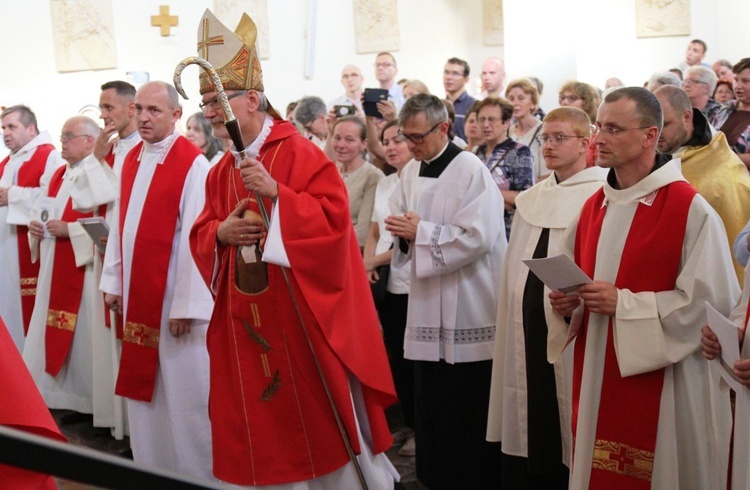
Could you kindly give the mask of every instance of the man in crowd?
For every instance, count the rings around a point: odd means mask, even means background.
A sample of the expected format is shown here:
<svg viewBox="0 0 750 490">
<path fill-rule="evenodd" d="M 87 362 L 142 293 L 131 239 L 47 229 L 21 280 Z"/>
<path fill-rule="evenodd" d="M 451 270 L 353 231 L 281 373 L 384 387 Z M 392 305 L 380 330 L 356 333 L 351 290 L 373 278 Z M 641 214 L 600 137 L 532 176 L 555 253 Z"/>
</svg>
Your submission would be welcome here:
<svg viewBox="0 0 750 490">
<path fill-rule="evenodd" d="M 392 102 L 396 108 L 396 113 L 403 105 L 405 100 L 401 86 L 396 81 L 396 76 L 398 72 L 397 64 L 394 56 L 388 52 L 381 52 L 376 56 L 375 63 L 375 74 L 379 84 L 380 88 L 388 90 L 388 100 Z"/>
<path fill-rule="evenodd" d="M 0 115 L 4 144 L 10 151 L 10 155 L 0 162 L 0 255 L 3 259 L 5 268 L 0 277 L 0 313 L 19 351 L 23 351 L 23 344 L 33 310 L 39 264 L 31 261 L 27 235 L 31 209 L 40 192 L 41 186 L 47 182 L 56 168 L 65 163 L 55 149 L 48 131 L 39 132 L 35 114 L 27 106 L 17 105 L 6 108 Z"/>
<path fill-rule="evenodd" d="M 386 218 L 386 228 L 395 238 L 392 261 L 395 265 L 412 260 L 404 357 L 415 361 L 415 421 L 417 477 L 431 489 L 480 488 L 498 488 L 500 480 L 500 447 L 486 441 L 487 415 L 499 280 L 506 246 L 502 197 L 487 168 L 475 155 L 462 151 L 448 139 L 448 114 L 439 97 L 419 93 L 407 100 L 399 115 L 401 132 L 415 159 L 402 170 L 400 185 L 391 198 L 392 215 Z"/>
<path fill-rule="evenodd" d="M 98 369 L 94 371 L 94 384 L 104 389 L 94 391 L 94 406 L 93 423 L 95 427 L 111 427 L 113 435 L 118 440 L 123 438 L 127 431 L 126 404 L 123 398 L 114 394 L 114 384 L 119 370 L 122 332 L 122 316 L 111 310 L 106 313 L 105 322 L 95 327 L 93 332 L 94 352 L 94 364 L 98 366 L 112 365 L 109 369 Z M 104 127 L 96 141 L 94 153 L 97 159 L 108 164 L 119 181 L 126 155 L 141 139 L 137 129 L 137 122 L 135 116 L 135 101 L 136 89 L 127 82 L 117 80 L 104 83 L 101 87 L 99 106 Z M 116 203 L 107 204 L 106 221 L 110 229 L 119 225 L 114 211 Z"/>
<path fill-rule="evenodd" d="M 594 282 L 580 287 L 575 296 L 553 291 L 548 297 L 560 318 L 573 317 L 569 329 L 564 321 L 550 325 L 549 361 L 557 361 L 565 344 L 552 342 L 562 336 L 575 339 L 572 394 L 572 428 L 575 441 L 570 488 L 665 488 L 670 487 L 725 488 L 731 423 L 728 392 L 720 390 L 700 352 L 700 330 L 705 321 L 705 302 L 728 315 L 740 295 L 720 218 L 712 208 L 682 176 L 676 161 L 655 152 L 662 126 L 662 110 L 656 97 L 645 88 L 627 87 L 608 93 L 598 112 L 595 142 L 599 147 L 598 165 L 610 169 L 604 187 L 590 198 L 563 237 L 564 249 Z"/>
<path fill-rule="evenodd" d="M 694 39 L 690 41 L 685 54 L 685 60 L 677 66 L 684 72 L 688 68 L 694 66 L 703 66 L 710 67 L 704 60 L 706 55 L 707 47 L 706 43 L 699 39 Z"/>
<path fill-rule="evenodd" d="M 688 67 L 685 73 L 682 87 L 690 100 L 693 107 L 699 110 L 709 119 L 715 115 L 722 107 L 712 96 L 717 83 L 717 78 L 714 72 L 709 68 L 702 66 Z"/>
<path fill-rule="evenodd" d="M 374 305 L 349 213 L 346 189 L 335 166 L 323 153 L 278 116 L 265 97 L 260 62 L 254 47 L 254 22 L 244 14 L 235 34 L 222 25 L 210 11 L 206 11 L 197 38 L 202 41 L 204 28 L 226 40 L 225 44 L 209 48 L 208 59 L 222 76 L 234 115 L 240 126 L 247 156 L 240 161 L 235 148 L 210 170 L 206 187 L 206 205 L 191 231 L 191 246 L 196 264 L 217 300 L 207 339 L 211 364 L 210 407 L 215 477 L 237 485 L 280 485 L 314 479 L 319 488 L 361 488 L 346 445 L 356 452 L 369 488 L 393 488 L 394 472 L 384 453 L 392 441 L 383 410 L 395 401 L 395 392 Z M 217 137 L 229 139 L 214 85 L 201 73 L 200 87 L 206 114 Z M 261 219 L 260 199 L 271 216 L 270 229 L 266 229 Z M 340 415 L 347 439 L 337 427 L 332 404 Z M 246 54 L 247 65 L 236 66 L 238 51 Z M 325 378 L 331 398 L 326 397 Z M 315 366 L 318 359 L 323 377 Z"/>
<path fill-rule="evenodd" d="M 572 349 L 568 349 L 565 356 L 552 366 L 547 360 L 548 325 L 565 322 L 546 305 L 546 288 L 521 260 L 548 257 L 560 254 L 560 238 L 571 221 L 577 216 L 586 200 L 603 185 L 605 171 L 597 167 L 586 168 L 586 157 L 591 138 L 589 117 L 581 109 L 561 106 L 545 116 L 540 136 L 546 163 L 554 175 L 519 195 L 515 201 L 516 210 L 500 288 L 492 383 L 488 424 L 488 440 L 502 442 L 503 460 L 502 464 L 503 488 L 520 488 L 567 489 L 572 447 L 570 428 L 570 383 L 572 371 Z M 565 337 L 549 341 L 565 343 Z M 557 330 L 565 330 L 562 323 Z"/>
<path fill-rule="evenodd" d="M 108 240 L 101 286 L 109 306 L 125 317 L 121 361 L 115 393 L 127 398 L 131 448 L 136 462 L 198 477 L 210 477 L 211 443 L 207 409 L 208 391 L 208 362 L 205 339 L 207 325 L 213 306 L 210 295 L 198 273 L 189 251 L 188 236 L 190 227 L 203 206 L 205 179 L 209 165 L 202 152 L 174 129 L 181 114 L 177 92 L 171 85 L 158 81 L 144 84 L 135 96 L 135 111 L 139 134 L 143 140 L 128 153 L 123 164 L 116 215 L 119 219 Z"/>
<path fill-rule="evenodd" d="M 483 91 L 480 95 L 480 99 L 490 96 L 501 97 L 504 91 L 505 68 L 503 60 L 497 57 L 491 56 L 486 59 L 482 66 L 481 78 Z"/>
<path fill-rule="evenodd" d="M 730 148 L 723 132 L 713 130 L 701 111 L 691 106 L 691 101 L 681 89 L 674 87 L 663 87 L 654 92 L 663 110 L 664 126 L 657 145 L 658 150 L 662 153 L 679 157 L 683 175 L 709 203 L 722 219 L 730 248 L 741 229 L 750 221 L 750 177 L 745 166 L 736 154 Z M 735 261 L 734 265 L 738 280 L 742 283 L 744 273 L 742 265 Z"/>
<path fill-rule="evenodd" d="M 466 136 L 464 130 L 465 115 L 476 100 L 467 93 L 465 86 L 469 79 L 470 68 L 467 62 L 458 58 L 450 58 L 445 65 L 443 73 L 443 83 L 446 94 L 446 98 L 453 104 L 455 115 L 454 129 L 456 136 L 466 141 Z"/>
<path fill-rule="evenodd" d="M 360 69 L 355 65 L 349 65 L 345 66 L 342 70 L 341 77 L 341 83 L 345 90 L 345 93 L 331 101 L 328 106 L 331 110 L 336 106 L 354 106 L 362 115 L 362 93 L 363 77 Z M 335 114 L 338 116 L 346 115 L 348 114 Z"/>
<path fill-rule="evenodd" d="M 74 410 L 79 413 L 92 414 L 94 390 L 111 387 L 95 386 L 93 377 L 92 342 L 93 330 L 100 326 L 104 310 L 104 299 L 98 289 L 99 269 L 94 267 L 94 243 L 77 219 L 103 215 L 107 204 L 116 198 L 116 180 L 92 154 L 101 128 L 95 122 L 86 116 L 77 116 L 66 120 L 60 138 L 62 145 L 62 157 L 68 164 L 55 172 L 35 203 L 29 227 L 31 253 L 33 258 L 41 264 L 35 305 L 23 354 L 29 370 L 49 408 Z M 111 365 L 106 363 L 97 369 L 111 369 Z"/>
<path fill-rule="evenodd" d="M 305 96 L 300 99 L 294 111 L 294 120 L 303 127 L 309 140 L 323 150 L 329 137 L 329 130 L 326 117 L 328 113 L 325 103 L 320 97 L 314 96 Z"/>
</svg>

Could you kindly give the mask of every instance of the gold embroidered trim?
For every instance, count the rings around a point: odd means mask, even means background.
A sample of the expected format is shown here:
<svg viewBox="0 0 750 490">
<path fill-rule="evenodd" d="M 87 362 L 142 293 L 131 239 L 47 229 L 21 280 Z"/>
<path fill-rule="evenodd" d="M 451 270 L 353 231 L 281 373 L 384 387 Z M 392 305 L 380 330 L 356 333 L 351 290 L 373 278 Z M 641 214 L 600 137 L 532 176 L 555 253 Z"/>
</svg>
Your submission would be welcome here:
<svg viewBox="0 0 750 490">
<path fill-rule="evenodd" d="M 50 309 L 48 312 L 46 325 L 49 327 L 61 329 L 61 330 L 74 331 L 78 315 L 63 311 Z"/>
<path fill-rule="evenodd" d="M 653 469 L 654 453 L 644 450 L 632 447 L 622 443 L 596 439 L 594 447 L 594 451 L 592 464 L 592 468 L 601 470 L 608 471 L 642 480 L 650 481 Z"/>
<path fill-rule="evenodd" d="M 251 304 L 251 309 L 253 317 L 254 323 L 256 326 L 256 328 L 261 328 L 260 316 L 259 313 L 258 306 L 255 302 Z"/>
<path fill-rule="evenodd" d="M 270 367 L 267 355 L 266 354 L 262 354 L 260 355 L 264 372 L 265 377 L 270 378 L 271 376 Z"/>
<path fill-rule="evenodd" d="M 21 289 L 21 296 L 35 296 L 36 294 L 36 288 L 32 288 L 34 289 Z"/>
<path fill-rule="evenodd" d="M 123 338 L 123 342 L 128 342 L 147 347 L 154 348 L 158 348 L 160 331 L 142 324 L 133 322 L 127 322 L 124 327 Z"/>
<path fill-rule="evenodd" d="M 36 285 L 37 283 L 37 278 L 35 277 L 30 277 L 28 278 L 21 278 L 20 281 L 21 286 L 30 285 Z"/>
</svg>

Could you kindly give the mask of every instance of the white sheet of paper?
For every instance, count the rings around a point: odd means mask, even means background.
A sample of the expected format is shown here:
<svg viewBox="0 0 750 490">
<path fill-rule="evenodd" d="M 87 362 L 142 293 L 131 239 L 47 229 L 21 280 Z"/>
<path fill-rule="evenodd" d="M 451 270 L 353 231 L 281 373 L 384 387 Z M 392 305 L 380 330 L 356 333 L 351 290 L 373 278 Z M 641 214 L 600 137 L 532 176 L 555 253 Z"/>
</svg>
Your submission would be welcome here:
<svg viewBox="0 0 750 490">
<path fill-rule="evenodd" d="M 582 285 L 594 282 L 565 254 L 561 254 L 551 257 L 536 259 L 524 259 L 523 261 L 536 276 L 547 286 L 552 290 L 562 292 L 566 294 L 572 294 Z"/>
<path fill-rule="evenodd" d="M 722 354 L 714 359 L 711 364 L 713 369 L 717 371 L 734 390 L 738 392 L 744 389 L 735 376 L 732 369 L 733 364 L 740 359 L 738 334 L 736 325 L 706 302 L 707 320 L 707 324 L 716 335 L 721 346 Z"/>
</svg>

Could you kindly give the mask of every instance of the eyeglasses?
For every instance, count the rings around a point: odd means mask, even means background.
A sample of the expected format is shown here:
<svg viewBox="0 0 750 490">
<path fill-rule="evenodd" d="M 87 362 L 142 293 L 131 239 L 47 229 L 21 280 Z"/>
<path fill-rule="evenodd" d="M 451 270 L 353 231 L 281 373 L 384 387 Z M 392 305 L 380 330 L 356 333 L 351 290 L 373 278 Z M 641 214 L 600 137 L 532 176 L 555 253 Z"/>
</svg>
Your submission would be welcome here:
<svg viewBox="0 0 750 490">
<path fill-rule="evenodd" d="M 620 133 L 627 131 L 642 129 L 650 128 L 654 126 L 645 126 L 630 128 L 619 128 L 615 126 L 607 126 L 601 127 L 595 126 L 591 126 L 592 137 L 596 137 L 598 135 L 602 133 L 606 134 L 615 138 L 617 138 Z"/>
<path fill-rule="evenodd" d="M 426 132 L 422 134 L 413 133 L 409 134 L 410 133 L 403 133 L 400 129 L 397 134 L 410 141 L 415 144 L 421 144 L 428 135 L 432 133 L 445 121 L 441 121 L 434 126 Z"/>
<path fill-rule="evenodd" d="M 564 95 L 564 94 L 559 96 L 559 103 L 562 103 L 568 101 L 572 103 L 582 99 L 580 97 L 576 95 Z"/>
<path fill-rule="evenodd" d="M 550 135 L 542 134 L 536 138 L 537 142 L 538 142 L 542 145 L 550 144 L 552 146 L 557 146 L 565 141 L 570 138 L 584 138 L 584 136 L 570 135 L 566 135 L 560 134 Z"/>
<path fill-rule="evenodd" d="M 699 80 L 687 78 L 683 82 L 683 86 L 691 85 L 696 84 L 701 84 L 708 85 L 707 83 Z"/>
<path fill-rule="evenodd" d="M 92 135 L 82 134 L 77 135 L 71 132 L 67 132 L 60 135 L 60 142 L 65 143 L 76 138 L 81 137 L 88 137 Z"/>
<path fill-rule="evenodd" d="M 361 75 L 354 73 L 350 73 L 352 74 L 344 74 L 342 75 L 342 79 L 358 78 Z"/>
<path fill-rule="evenodd" d="M 481 125 L 485 123 L 485 122 L 489 122 L 491 125 L 500 122 L 500 123 L 504 122 L 502 118 L 500 117 L 480 117 L 478 118 L 477 119 L 477 123 Z"/>
<path fill-rule="evenodd" d="M 221 106 L 220 102 L 218 97 L 214 97 L 208 101 L 202 102 L 198 104 L 201 111 L 205 111 L 207 106 L 214 110 L 218 110 Z M 239 91 L 234 93 L 227 96 L 227 100 L 237 97 L 245 93 L 244 91 Z"/>
</svg>

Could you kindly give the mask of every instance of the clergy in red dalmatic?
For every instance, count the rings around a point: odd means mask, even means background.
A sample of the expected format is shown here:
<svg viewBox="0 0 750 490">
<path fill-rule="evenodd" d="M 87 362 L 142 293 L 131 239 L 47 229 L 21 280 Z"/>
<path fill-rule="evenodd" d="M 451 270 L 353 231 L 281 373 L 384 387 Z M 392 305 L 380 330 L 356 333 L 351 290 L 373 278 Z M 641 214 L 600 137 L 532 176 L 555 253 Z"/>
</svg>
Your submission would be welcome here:
<svg viewBox="0 0 750 490">
<path fill-rule="evenodd" d="M 216 298 L 208 333 L 211 377 L 209 407 L 213 438 L 214 476 L 239 485 L 276 485 L 313 480 L 329 488 L 356 488 L 360 487 L 302 329 L 301 317 L 370 488 L 391 488 L 397 475 L 383 453 L 392 443 L 384 411 L 396 398 L 378 322 L 349 213 L 346 189 L 333 163 L 289 123 L 279 118 L 264 96 L 259 61 L 254 49 L 255 26 L 245 14 L 235 34 L 230 32 L 207 10 L 198 33 L 200 53 L 217 68 L 241 128 L 248 158 L 241 159 L 235 151 L 229 152 L 210 171 L 206 185 L 206 206 L 191 230 L 190 243 L 196 264 Z M 229 138 L 213 84 L 202 74 L 201 85 L 205 113 L 218 137 Z M 256 192 L 271 214 L 270 231 L 262 225 Z M 287 287 L 282 270 L 290 277 L 291 293 Z"/>
</svg>

